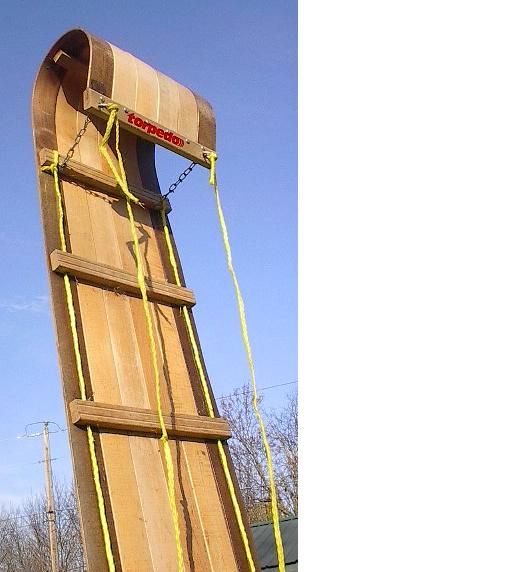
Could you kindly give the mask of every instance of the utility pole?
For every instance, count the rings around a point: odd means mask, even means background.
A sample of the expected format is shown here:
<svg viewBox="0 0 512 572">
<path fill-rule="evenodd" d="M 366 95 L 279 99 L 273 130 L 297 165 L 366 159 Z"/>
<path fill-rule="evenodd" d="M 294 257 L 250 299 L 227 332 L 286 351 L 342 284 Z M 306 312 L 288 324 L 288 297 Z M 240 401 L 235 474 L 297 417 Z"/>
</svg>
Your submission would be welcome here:
<svg viewBox="0 0 512 572">
<path fill-rule="evenodd" d="M 47 502 L 47 512 L 50 550 L 51 562 L 51 568 L 52 572 L 59 572 L 57 540 L 56 518 L 53 487 L 53 483 L 51 463 L 49 434 L 48 427 L 48 422 L 44 422 L 43 435 L 43 441 L 44 457 L 46 484 Z"/>
<path fill-rule="evenodd" d="M 43 461 L 45 468 L 46 493 L 47 501 L 47 510 L 48 528 L 51 568 L 51 572 L 59 572 L 57 534 L 55 505 L 53 483 L 50 449 L 50 434 L 64 431 L 57 423 L 45 421 L 31 423 L 25 426 L 25 434 L 18 437 L 21 438 L 31 438 L 43 435 L 43 452 L 44 456 Z M 35 425 L 43 425 L 43 432 L 28 433 L 28 428 Z M 49 431 L 48 425 L 55 425 L 58 429 L 55 431 Z"/>
</svg>

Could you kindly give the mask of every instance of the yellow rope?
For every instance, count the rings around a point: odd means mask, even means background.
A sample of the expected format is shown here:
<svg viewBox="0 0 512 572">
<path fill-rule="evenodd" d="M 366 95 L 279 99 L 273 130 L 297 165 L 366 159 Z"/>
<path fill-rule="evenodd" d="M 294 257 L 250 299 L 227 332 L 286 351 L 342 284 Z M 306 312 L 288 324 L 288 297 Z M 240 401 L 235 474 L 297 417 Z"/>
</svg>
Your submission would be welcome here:
<svg viewBox="0 0 512 572">
<path fill-rule="evenodd" d="M 166 464 L 167 488 L 169 502 L 173 519 L 177 551 L 178 571 L 184 572 L 183 550 L 181 544 L 179 526 L 179 517 L 176 503 L 174 470 L 170 447 L 168 441 L 168 435 L 163 416 L 161 400 L 160 376 L 159 371 L 156 345 L 154 336 L 153 325 L 147 293 L 142 261 L 131 203 L 140 203 L 139 199 L 129 192 L 128 186 L 121 154 L 119 148 L 119 122 L 117 117 L 118 105 L 110 104 L 107 108 L 110 113 L 105 133 L 100 146 L 100 151 L 105 158 L 113 174 L 126 197 L 127 208 L 134 248 L 137 271 L 137 278 L 142 297 L 148 335 L 150 343 L 153 370 L 155 378 L 155 386 L 158 416 L 162 435 L 161 440 L 163 444 L 164 455 Z M 116 151 L 119 168 L 118 172 L 108 154 L 107 145 L 114 122 L 116 130 Z"/>
<path fill-rule="evenodd" d="M 271 453 L 269 444 L 267 438 L 264 423 L 259 411 L 257 390 L 254 366 L 248 332 L 243 299 L 232 261 L 232 257 L 228 234 L 223 212 L 220 201 L 215 167 L 217 156 L 213 152 L 209 154 L 210 168 L 210 176 L 209 183 L 213 188 L 215 196 L 218 216 L 221 228 L 224 246 L 227 258 L 227 263 L 232 279 L 236 294 L 243 341 L 246 352 L 252 383 L 253 397 L 252 402 L 254 411 L 260 427 L 261 436 L 263 441 L 269 477 L 273 527 L 277 554 L 278 558 L 278 566 L 279 572 L 285 572 L 285 565 L 284 554 L 279 524 L 279 516 Z"/>
<path fill-rule="evenodd" d="M 88 445 L 98 505 L 105 550 L 109 572 L 115 572 L 115 566 L 106 516 L 104 500 L 100 480 L 99 472 L 95 450 L 94 439 L 91 427 L 88 424 L 87 431 Z M 76 366 L 79 382 L 80 396 L 82 400 L 86 400 L 86 390 L 78 338 L 76 319 L 69 277 L 68 274 L 64 274 L 64 280 L 68 313 L 70 321 Z M 58 174 L 58 166 L 59 156 L 58 151 L 54 151 L 52 164 L 41 169 L 44 171 L 49 172 L 53 175 L 58 214 L 59 233 L 61 250 L 67 252 L 66 242 L 64 230 L 64 217 L 62 196 L 60 190 Z"/>
<path fill-rule="evenodd" d="M 223 442 L 218 440 L 217 445 L 230 496 L 234 509 L 238 526 L 251 572 L 256 570 L 243 520 L 242 514 L 238 501 L 224 448 Z M 193 328 L 191 322 L 189 308 L 184 305 L 183 312 L 189 337 L 191 342 L 195 364 L 198 371 L 207 408 L 208 416 L 215 417 L 214 410 L 205 374 L 199 354 L 199 350 Z M 172 245 L 166 216 L 165 207 L 163 206 L 160 212 L 170 263 L 174 273 L 175 281 L 178 286 L 182 286 Z"/>
</svg>

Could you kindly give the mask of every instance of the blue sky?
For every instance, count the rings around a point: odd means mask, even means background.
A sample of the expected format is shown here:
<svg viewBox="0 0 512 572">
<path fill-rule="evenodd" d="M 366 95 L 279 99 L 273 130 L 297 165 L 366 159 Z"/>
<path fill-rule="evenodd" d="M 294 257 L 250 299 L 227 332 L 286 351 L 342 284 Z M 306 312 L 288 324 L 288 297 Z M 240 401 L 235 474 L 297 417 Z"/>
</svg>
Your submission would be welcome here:
<svg viewBox="0 0 512 572">
<path fill-rule="evenodd" d="M 117 2 L 91 1 L 80 3 L 58 1 L 48 4 L 32 2 L 3 3 L 0 14 L 5 25 L 0 41 L 2 64 L 0 103 L 3 111 L 0 135 L 3 167 L 3 207 L 0 211 L 0 245 L 3 260 L 0 284 L 0 380 L 3 409 L 0 424 L 0 503 L 14 502 L 43 487 L 40 439 L 16 439 L 27 423 L 47 419 L 65 426 L 53 326 L 47 299 L 48 289 L 34 167 L 30 110 L 32 85 L 40 62 L 54 41 L 69 29 L 80 26 L 131 53 L 207 98 L 215 109 L 217 124 L 220 192 L 231 237 L 234 260 L 245 299 L 259 387 L 297 382 L 297 15 L 295 2 L 279 0 L 254 3 L 229 1 L 184 3 L 173 1 Z M 248 372 L 240 336 L 235 300 L 224 256 L 212 194 L 205 171 L 197 168 L 172 199 L 171 220 L 188 285 L 194 290 L 198 302 L 195 311 L 201 343 L 216 396 L 225 395 L 248 380 Z M 159 149 L 156 160 L 161 185 L 164 189 L 188 163 L 183 159 Z M 56 433 L 52 440 L 55 476 L 64 480 L 71 477 L 66 433 Z M 294 384 L 263 392 L 268 407 L 279 407 L 287 393 L 297 390 Z"/>
</svg>

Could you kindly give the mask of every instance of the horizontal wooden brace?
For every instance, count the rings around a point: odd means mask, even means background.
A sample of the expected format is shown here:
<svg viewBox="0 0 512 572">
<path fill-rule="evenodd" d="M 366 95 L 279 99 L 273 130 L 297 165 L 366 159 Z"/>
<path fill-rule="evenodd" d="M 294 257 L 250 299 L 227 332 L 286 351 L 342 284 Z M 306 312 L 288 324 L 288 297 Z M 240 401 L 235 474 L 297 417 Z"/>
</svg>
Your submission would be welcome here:
<svg viewBox="0 0 512 572">
<path fill-rule="evenodd" d="M 78 426 L 85 426 L 89 425 L 96 428 L 118 432 L 124 432 L 161 435 L 161 430 L 157 412 L 145 409 L 119 405 L 114 405 L 76 399 L 69 403 L 72 423 Z M 215 418 L 182 414 L 164 415 L 164 422 L 169 435 L 176 438 L 196 439 L 226 440 L 232 436 L 228 421 L 223 418 Z"/>
<path fill-rule="evenodd" d="M 106 107 L 109 103 L 114 103 L 119 106 L 118 117 L 120 126 L 140 137 L 174 152 L 204 167 L 209 168 L 209 163 L 204 156 L 212 151 L 200 144 L 185 137 L 174 131 L 170 131 L 167 127 L 145 117 L 136 110 L 130 110 L 120 103 L 114 101 L 88 87 L 84 92 L 84 111 L 106 119 L 109 113 Z"/>
<path fill-rule="evenodd" d="M 108 175 L 99 170 L 93 168 L 72 159 L 69 159 L 65 166 L 60 169 L 60 174 L 63 179 L 79 183 L 93 190 L 100 191 L 113 196 L 124 198 L 124 194 L 114 177 Z M 147 208 L 160 210 L 163 197 L 158 194 L 141 187 L 130 185 L 129 189 L 142 203 Z M 53 163 L 53 151 L 45 148 L 40 151 L 40 162 L 41 166 L 47 166 Z M 166 212 L 170 212 L 171 208 L 168 199 L 165 197 L 164 202 Z M 59 160 L 60 164 L 64 160 L 64 156 L 59 155 Z"/>
<path fill-rule="evenodd" d="M 54 250 L 50 256 L 51 269 L 55 272 L 61 274 L 70 274 L 91 283 L 110 288 L 118 289 L 129 294 L 141 295 L 136 275 L 121 269 L 87 259 L 83 257 L 59 250 Z M 189 289 L 164 281 L 146 278 L 147 294 L 150 300 L 173 305 L 187 306 L 192 307 L 195 303 L 194 293 Z"/>
<path fill-rule="evenodd" d="M 68 71 L 80 73 L 86 77 L 88 73 L 88 67 L 77 59 L 71 56 L 67 53 L 59 49 L 53 57 L 54 63 Z"/>
</svg>

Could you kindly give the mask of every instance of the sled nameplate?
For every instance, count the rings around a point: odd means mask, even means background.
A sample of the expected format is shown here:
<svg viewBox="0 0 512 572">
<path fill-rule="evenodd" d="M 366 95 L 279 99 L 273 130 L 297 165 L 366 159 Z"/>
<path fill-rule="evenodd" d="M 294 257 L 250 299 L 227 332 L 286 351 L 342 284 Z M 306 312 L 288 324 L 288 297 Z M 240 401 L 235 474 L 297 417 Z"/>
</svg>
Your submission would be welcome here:
<svg viewBox="0 0 512 572">
<path fill-rule="evenodd" d="M 118 116 L 121 127 L 140 137 L 174 152 L 204 167 L 209 168 L 209 164 L 205 157 L 211 150 L 154 121 L 149 119 L 136 111 L 127 108 L 120 103 L 114 101 L 92 89 L 88 87 L 84 92 L 84 111 L 106 119 L 109 113 L 106 107 L 109 103 L 114 103 L 119 106 Z"/>
</svg>

